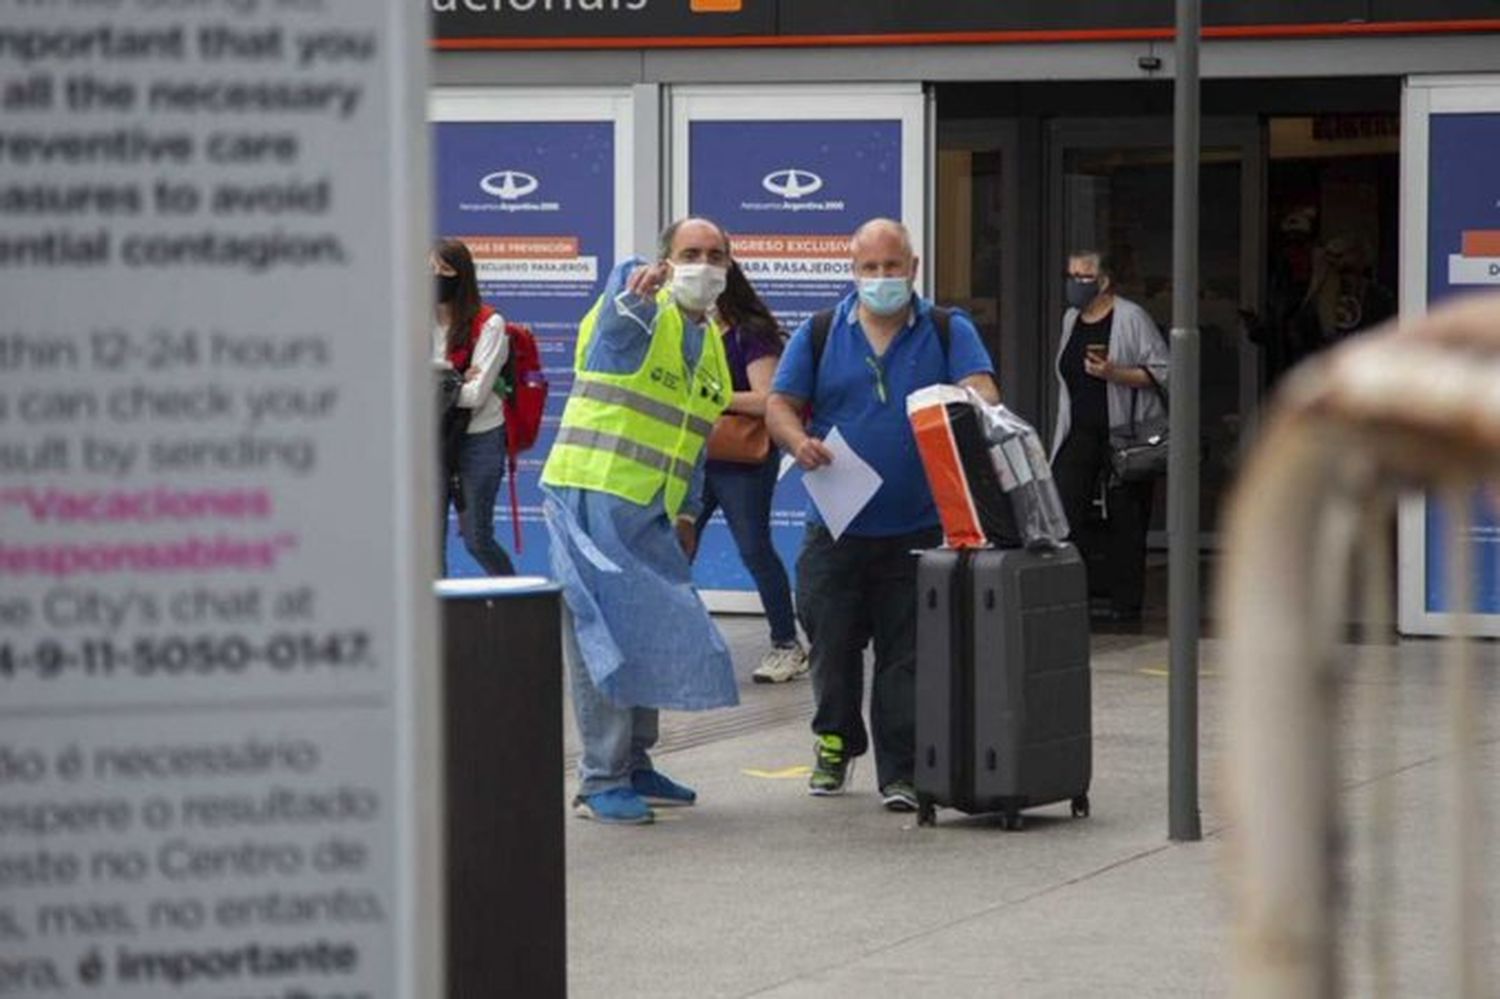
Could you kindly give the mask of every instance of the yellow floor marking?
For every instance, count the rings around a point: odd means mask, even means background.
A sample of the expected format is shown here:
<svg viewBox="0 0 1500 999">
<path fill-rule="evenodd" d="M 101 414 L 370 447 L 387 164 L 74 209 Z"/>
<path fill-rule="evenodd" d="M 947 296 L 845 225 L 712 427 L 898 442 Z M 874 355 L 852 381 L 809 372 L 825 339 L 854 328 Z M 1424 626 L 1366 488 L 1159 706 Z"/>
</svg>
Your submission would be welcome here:
<svg viewBox="0 0 1500 999">
<path fill-rule="evenodd" d="M 1141 674 L 1156 677 L 1170 677 L 1170 671 L 1165 668 L 1143 668 L 1137 671 Z M 1204 669 L 1200 669 L 1199 676 L 1213 677 L 1218 675 L 1216 671 Z"/>
<path fill-rule="evenodd" d="M 812 767 L 805 765 L 796 765 L 775 770 L 755 769 L 746 769 L 741 772 L 747 776 L 761 779 L 774 780 L 789 780 L 810 776 Z"/>
</svg>

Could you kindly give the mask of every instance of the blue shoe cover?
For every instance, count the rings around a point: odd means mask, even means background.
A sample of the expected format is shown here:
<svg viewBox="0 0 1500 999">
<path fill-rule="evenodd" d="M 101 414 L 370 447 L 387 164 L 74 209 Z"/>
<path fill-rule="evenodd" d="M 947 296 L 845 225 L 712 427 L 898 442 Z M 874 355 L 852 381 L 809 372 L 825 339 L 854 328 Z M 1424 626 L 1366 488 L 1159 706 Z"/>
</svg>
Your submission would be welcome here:
<svg viewBox="0 0 1500 999">
<path fill-rule="evenodd" d="M 655 818 L 650 808 L 640 795 L 630 788 L 612 788 L 601 792 L 578 796 L 574 801 L 575 812 L 579 817 L 592 819 L 607 824 L 638 825 L 651 823 Z"/>
<path fill-rule="evenodd" d="M 631 777 L 632 786 L 635 792 L 649 804 L 664 807 L 693 805 L 696 801 L 696 791 L 675 782 L 658 771 L 654 770 L 636 770 Z"/>
</svg>

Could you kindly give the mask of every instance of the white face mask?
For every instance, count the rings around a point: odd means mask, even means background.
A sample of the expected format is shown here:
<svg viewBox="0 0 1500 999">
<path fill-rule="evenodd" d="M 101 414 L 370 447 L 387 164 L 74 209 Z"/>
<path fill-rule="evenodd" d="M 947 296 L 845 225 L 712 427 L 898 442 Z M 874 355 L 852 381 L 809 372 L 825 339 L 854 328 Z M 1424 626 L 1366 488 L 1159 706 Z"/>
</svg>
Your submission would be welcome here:
<svg viewBox="0 0 1500 999">
<path fill-rule="evenodd" d="M 697 312 L 705 311 L 715 303 L 726 287 L 727 279 L 727 268 L 701 263 L 673 264 L 673 274 L 670 287 L 673 298 L 681 308 Z"/>
</svg>

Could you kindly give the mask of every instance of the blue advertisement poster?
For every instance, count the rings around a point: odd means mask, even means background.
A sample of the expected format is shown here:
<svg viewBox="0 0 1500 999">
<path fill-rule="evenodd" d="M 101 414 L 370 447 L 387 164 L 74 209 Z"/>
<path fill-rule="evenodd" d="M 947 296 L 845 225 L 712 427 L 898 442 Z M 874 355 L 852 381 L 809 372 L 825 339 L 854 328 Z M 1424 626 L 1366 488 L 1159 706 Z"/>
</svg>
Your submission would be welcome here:
<svg viewBox="0 0 1500 999">
<path fill-rule="evenodd" d="M 715 219 L 731 233 L 733 254 L 788 334 L 818 310 L 830 307 L 850 290 L 849 237 L 862 222 L 876 216 L 902 218 L 902 121 L 869 119 L 865 120 L 696 120 L 689 124 L 689 211 Z M 704 535 L 695 567 L 697 585 L 707 590 L 754 590 L 719 514 Z M 782 478 L 772 505 L 773 542 L 790 571 L 802 537 L 807 498 L 796 469 Z"/>
<path fill-rule="evenodd" d="M 541 434 L 535 448 L 520 455 L 517 482 L 522 538 L 518 572 L 548 575 L 546 530 L 541 516 L 539 478 L 571 386 L 577 325 L 601 291 L 614 262 L 615 178 L 615 127 L 612 121 L 583 122 L 444 122 L 433 125 L 435 206 L 434 221 L 438 235 L 463 239 L 474 255 L 482 297 L 509 321 L 532 328 L 551 387 Z M 456 519 L 450 522 L 447 550 L 450 576 L 482 575 L 459 541 Z M 510 483 L 504 483 L 496 504 L 496 535 L 502 546 L 516 556 L 509 495 Z"/>
<path fill-rule="evenodd" d="M 1429 124 L 1428 304 L 1433 306 L 1452 296 L 1478 290 L 1500 288 L 1500 174 L 1493 166 L 1500 154 L 1500 113 L 1432 114 Z M 1500 613 L 1500 515 L 1491 499 L 1481 496 L 1474 501 L 1468 542 L 1473 545 L 1476 570 L 1476 610 L 1482 613 Z M 1430 495 L 1427 503 L 1425 604 L 1428 612 L 1439 613 L 1455 610 L 1447 595 L 1450 584 L 1445 545 L 1447 518 L 1443 505 Z"/>
</svg>

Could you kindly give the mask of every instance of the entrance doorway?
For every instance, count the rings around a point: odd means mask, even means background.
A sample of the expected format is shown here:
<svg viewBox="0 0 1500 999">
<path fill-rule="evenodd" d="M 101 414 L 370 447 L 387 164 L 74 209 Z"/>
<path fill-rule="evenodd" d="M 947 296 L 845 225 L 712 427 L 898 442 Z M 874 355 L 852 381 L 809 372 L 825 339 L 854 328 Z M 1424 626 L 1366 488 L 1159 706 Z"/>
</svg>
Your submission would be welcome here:
<svg viewBox="0 0 1500 999">
<path fill-rule="evenodd" d="M 1200 290 L 1203 542 L 1214 546 L 1220 505 L 1258 424 L 1262 401 L 1311 329 L 1322 344 L 1369 326 L 1393 309 L 1398 244 L 1399 116 L 1391 107 L 1399 91 L 1388 86 L 1307 88 L 1288 81 L 1255 88 L 1207 87 L 1201 183 Z M 1080 86 L 940 94 L 950 116 L 938 119 L 933 173 L 934 251 L 928 262 L 938 300 L 970 309 L 996 361 L 1006 402 L 1050 438 L 1058 396 L 1053 366 L 1061 330 L 1064 258 L 1070 246 L 1110 252 L 1122 268 L 1119 290 L 1146 308 L 1166 335 L 1171 323 L 1172 136 L 1169 92 Z M 1324 295 L 1309 297 L 1309 286 L 1342 266 L 1340 278 L 1325 277 Z M 998 117 L 974 113 L 1004 108 Z"/>
<path fill-rule="evenodd" d="M 1221 500 L 1234 476 L 1242 446 L 1256 422 L 1261 384 L 1258 353 L 1247 336 L 1240 310 L 1254 310 L 1260 298 L 1261 134 L 1257 121 L 1251 118 L 1204 122 L 1200 206 L 1201 464 L 1200 514 L 1205 543 L 1212 546 Z M 1049 214 L 1046 298 L 1049 316 L 1062 316 L 1065 258 L 1071 250 L 1090 249 L 1108 254 L 1114 262 L 1118 292 L 1146 309 L 1166 337 L 1171 326 L 1173 165 L 1170 120 L 1157 119 L 1053 120 L 1048 137 Z M 1053 357 L 1061 337 L 1060 322 L 1054 322 L 1046 340 Z M 1158 489 L 1157 527 L 1163 523 L 1165 489 Z M 1049 419 L 1055 418 L 1056 391 L 1048 399 Z"/>
<path fill-rule="evenodd" d="M 1267 122 L 1268 166 L 1265 226 L 1268 236 L 1266 263 L 1267 287 L 1253 333 L 1262 354 L 1266 390 L 1295 363 L 1350 336 L 1371 328 L 1397 314 L 1400 177 L 1400 117 L 1395 114 L 1340 114 L 1336 115 L 1271 117 Z"/>
</svg>

